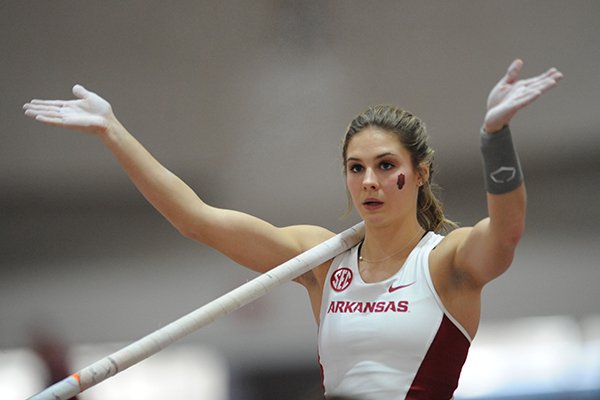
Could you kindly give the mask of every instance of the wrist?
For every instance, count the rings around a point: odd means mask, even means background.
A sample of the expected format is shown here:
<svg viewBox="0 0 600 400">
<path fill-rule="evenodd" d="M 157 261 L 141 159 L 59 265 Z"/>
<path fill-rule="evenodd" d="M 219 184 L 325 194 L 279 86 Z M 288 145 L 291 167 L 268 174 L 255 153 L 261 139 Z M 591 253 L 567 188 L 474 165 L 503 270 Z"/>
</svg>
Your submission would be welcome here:
<svg viewBox="0 0 600 400">
<path fill-rule="evenodd" d="M 97 135 L 107 144 L 110 142 L 115 142 L 122 138 L 125 131 L 125 129 L 118 119 L 112 113 L 105 117 L 103 122 L 97 132 Z"/>
<path fill-rule="evenodd" d="M 520 186 L 523 180 L 523 176 L 518 156 L 512 141 L 511 133 L 508 125 L 504 125 L 502 128 L 492 133 L 485 132 L 485 126 L 481 132 L 480 136 L 481 142 L 481 149 L 483 160 L 485 187 L 487 192 L 493 194 L 502 194 L 510 192 L 514 190 Z"/>
<path fill-rule="evenodd" d="M 508 125 L 506 124 L 492 124 L 484 123 L 482 130 L 484 132 L 492 135 L 497 133 L 508 127 Z"/>
</svg>

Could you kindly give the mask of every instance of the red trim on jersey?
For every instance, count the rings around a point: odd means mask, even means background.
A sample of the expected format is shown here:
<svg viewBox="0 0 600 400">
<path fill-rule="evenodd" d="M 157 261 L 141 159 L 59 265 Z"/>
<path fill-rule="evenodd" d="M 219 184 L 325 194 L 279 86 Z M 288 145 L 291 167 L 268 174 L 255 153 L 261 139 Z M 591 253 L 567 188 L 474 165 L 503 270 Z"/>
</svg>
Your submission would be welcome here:
<svg viewBox="0 0 600 400">
<path fill-rule="evenodd" d="M 469 340 L 463 334 L 445 314 L 436 335 L 422 362 L 406 397 L 407 400 L 437 399 L 451 399 L 458 385 L 460 373 L 466 359 L 470 344 Z"/>
<path fill-rule="evenodd" d="M 318 359 L 318 363 L 320 368 L 321 382 L 321 384 L 322 392 L 325 393 L 325 387 L 324 378 L 325 380 L 324 373 L 324 369 L 321 363 L 320 359 L 320 355 L 317 355 Z"/>
</svg>

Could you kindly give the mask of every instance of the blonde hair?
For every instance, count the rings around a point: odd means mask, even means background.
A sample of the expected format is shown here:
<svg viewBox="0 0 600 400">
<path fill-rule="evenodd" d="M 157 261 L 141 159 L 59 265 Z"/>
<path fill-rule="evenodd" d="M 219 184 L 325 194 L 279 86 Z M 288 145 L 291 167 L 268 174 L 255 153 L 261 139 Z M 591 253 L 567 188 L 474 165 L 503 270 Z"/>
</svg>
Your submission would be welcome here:
<svg viewBox="0 0 600 400">
<path fill-rule="evenodd" d="M 342 146 L 342 153 L 344 170 L 346 174 L 347 160 L 347 152 L 348 146 L 353 137 L 367 127 L 376 127 L 396 135 L 404 147 L 410 152 L 413 166 L 423 178 L 421 164 L 429 164 L 429 178 L 419 189 L 417 204 L 417 218 L 419 223 L 424 229 L 438 233 L 448 231 L 457 227 L 457 224 L 445 217 L 442 203 L 433 192 L 439 188 L 432 181 L 434 170 L 433 162 L 434 158 L 434 151 L 427 143 L 428 137 L 424 123 L 416 116 L 410 112 L 391 105 L 376 105 L 369 108 L 355 117 L 348 127 L 345 136 Z"/>
</svg>

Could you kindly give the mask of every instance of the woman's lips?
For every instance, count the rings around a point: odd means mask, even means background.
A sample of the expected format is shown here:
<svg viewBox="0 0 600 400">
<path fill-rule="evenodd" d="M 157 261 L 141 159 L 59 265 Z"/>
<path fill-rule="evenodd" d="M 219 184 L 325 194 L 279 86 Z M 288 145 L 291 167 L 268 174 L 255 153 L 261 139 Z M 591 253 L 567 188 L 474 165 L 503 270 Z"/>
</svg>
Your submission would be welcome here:
<svg viewBox="0 0 600 400">
<path fill-rule="evenodd" d="M 381 208 L 383 206 L 383 202 L 379 200 L 375 199 L 369 198 L 362 202 L 364 208 L 371 211 L 374 210 Z"/>
</svg>

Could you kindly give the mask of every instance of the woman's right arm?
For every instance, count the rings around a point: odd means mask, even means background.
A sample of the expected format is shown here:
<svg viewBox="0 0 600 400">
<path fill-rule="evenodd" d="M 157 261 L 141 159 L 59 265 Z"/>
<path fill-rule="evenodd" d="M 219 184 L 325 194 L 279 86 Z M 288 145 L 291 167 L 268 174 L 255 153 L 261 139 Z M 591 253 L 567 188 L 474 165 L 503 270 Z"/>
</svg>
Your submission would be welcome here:
<svg viewBox="0 0 600 400">
<path fill-rule="evenodd" d="M 169 222 L 185 236 L 214 248 L 238 263 L 259 272 L 264 272 L 294 257 L 304 251 L 333 236 L 331 232 L 323 228 L 307 225 L 278 228 L 258 218 L 239 212 L 216 208 L 204 203 L 190 187 L 156 160 L 124 127 L 116 118 L 109 103 L 96 94 L 76 84 L 73 89 L 76 100 L 33 100 L 24 106 L 26 115 L 46 124 L 73 129 L 97 135 L 114 155 L 132 181 L 143 195 Z"/>
</svg>

